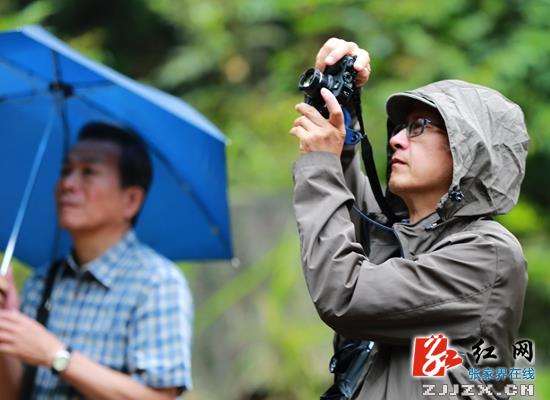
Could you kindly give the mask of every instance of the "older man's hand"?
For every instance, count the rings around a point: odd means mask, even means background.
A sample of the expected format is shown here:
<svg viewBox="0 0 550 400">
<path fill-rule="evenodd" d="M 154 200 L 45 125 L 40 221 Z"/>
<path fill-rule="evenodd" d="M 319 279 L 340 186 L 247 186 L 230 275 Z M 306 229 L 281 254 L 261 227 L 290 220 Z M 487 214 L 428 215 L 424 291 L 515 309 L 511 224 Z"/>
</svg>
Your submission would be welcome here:
<svg viewBox="0 0 550 400">
<path fill-rule="evenodd" d="M 296 136 L 300 141 L 299 148 L 300 154 L 316 151 L 330 152 L 340 156 L 342 152 L 346 134 L 345 129 L 343 111 L 335 96 L 327 89 L 322 89 L 321 94 L 326 103 L 329 114 L 328 121 L 313 107 L 302 102 L 296 106 L 296 110 L 303 115 L 294 121 L 290 134 Z M 331 37 L 321 48 L 316 57 L 315 68 L 324 71 L 327 66 L 333 65 L 346 55 L 357 56 L 353 67 L 357 71 L 356 86 L 363 86 L 369 79 L 371 72 L 369 52 L 361 48 L 355 43 Z"/>
<path fill-rule="evenodd" d="M 18 309 L 19 305 L 19 301 L 13 277 L 12 271 L 10 267 L 6 276 L 0 276 L 0 310 L 2 309 L 11 310 Z"/>
<path fill-rule="evenodd" d="M 366 84 L 371 74 L 370 57 L 368 51 L 362 49 L 355 43 L 336 38 L 330 38 L 320 49 L 316 57 L 315 68 L 324 71 L 326 67 L 334 64 L 346 55 L 356 56 L 356 60 L 354 64 L 354 69 L 357 71 L 356 86 L 362 86 Z"/>
<path fill-rule="evenodd" d="M 12 356 L 30 365 L 46 366 L 50 367 L 54 353 L 65 348 L 62 342 L 59 340 L 42 325 L 33 319 L 16 310 L 0 310 L 0 353 L 7 354 Z"/>
<path fill-rule="evenodd" d="M 300 142 L 299 149 L 301 154 L 318 151 L 330 152 L 340 156 L 342 151 L 346 135 L 343 112 L 337 100 L 329 90 L 322 88 L 321 93 L 326 103 L 329 114 L 329 120 L 326 119 L 313 107 L 302 102 L 296 106 L 296 110 L 303 115 L 296 119 L 293 126 L 290 131 L 290 134 L 299 138 Z"/>
</svg>

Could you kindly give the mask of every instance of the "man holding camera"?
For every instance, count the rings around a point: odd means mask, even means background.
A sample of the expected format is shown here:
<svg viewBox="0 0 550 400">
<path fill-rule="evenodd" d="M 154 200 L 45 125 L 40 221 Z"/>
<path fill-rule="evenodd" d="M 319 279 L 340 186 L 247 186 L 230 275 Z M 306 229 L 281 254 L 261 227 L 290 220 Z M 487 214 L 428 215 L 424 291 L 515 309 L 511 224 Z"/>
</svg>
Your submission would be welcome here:
<svg viewBox="0 0 550 400">
<path fill-rule="evenodd" d="M 192 301 L 187 282 L 175 265 L 139 241 L 132 228 L 137 218 L 152 180 L 152 166 L 144 141 L 133 132 L 106 123 L 89 123 L 81 130 L 78 141 L 64 161 L 55 194 L 59 225 L 70 233 L 74 248 L 66 258 L 35 274 L 26 282 L 19 311 L 17 293 L 11 277 L 0 279 L 0 398 L 5 399 L 139 399 L 162 400 L 173 399 L 190 387 L 190 360 Z"/>
<path fill-rule="evenodd" d="M 526 264 L 518 240 L 491 216 L 509 211 L 517 201 L 524 173 L 528 138 L 521 109 L 496 91 L 466 82 L 452 80 L 433 83 L 415 90 L 391 95 L 387 102 L 388 123 L 389 173 L 387 202 L 399 219 L 392 224 L 374 199 L 370 182 L 359 169 L 360 157 L 354 146 L 345 144 L 346 131 L 342 107 L 329 89 L 319 90 L 329 112 L 326 120 L 315 107 L 302 103 L 295 107 L 300 114 L 290 132 L 299 139 L 300 157 L 294 165 L 294 206 L 301 243 L 301 258 L 308 289 L 320 316 L 336 333 L 335 349 L 338 356 L 350 342 L 375 343 L 352 388 L 353 395 L 340 389 L 344 384 L 338 381 L 323 398 L 385 400 L 424 398 L 428 384 L 435 384 L 449 398 L 462 398 L 461 385 L 474 384 L 483 394 L 479 398 L 496 399 L 510 379 L 474 379 L 468 371 L 490 367 L 513 367 L 512 346 L 520 325 L 527 279 Z M 445 376 L 436 379 L 429 371 L 422 377 L 412 377 L 414 339 L 440 335 L 448 338 L 450 347 L 456 351 L 454 359 L 449 352 L 437 361 L 445 365 Z M 361 88 L 370 76 L 369 54 L 354 43 L 334 38 L 326 42 L 317 55 L 315 67 L 321 71 L 348 55 L 355 56 L 356 85 Z M 472 350 L 480 343 L 493 346 L 495 357 L 476 357 Z"/>
</svg>

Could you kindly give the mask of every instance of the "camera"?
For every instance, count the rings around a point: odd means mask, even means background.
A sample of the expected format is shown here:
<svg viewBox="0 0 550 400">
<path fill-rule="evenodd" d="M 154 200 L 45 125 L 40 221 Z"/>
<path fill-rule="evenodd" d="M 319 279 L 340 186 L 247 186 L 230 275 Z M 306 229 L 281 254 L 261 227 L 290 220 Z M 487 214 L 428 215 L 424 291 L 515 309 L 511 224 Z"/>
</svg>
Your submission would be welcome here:
<svg viewBox="0 0 550 400">
<path fill-rule="evenodd" d="M 324 100 L 320 93 L 321 88 L 326 88 L 331 91 L 342 106 L 349 104 L 357 89 L 355 82 L 357 73 L 353 67 L 356 57 L 346 55 L 335 64 L 326 68 L 324 73 L 311 67 L 300 76 L 298 87 L 304 93 L 305 103 L 309 104 L 316 108 L 326 119 L 330 116 Z"/>
</svg>

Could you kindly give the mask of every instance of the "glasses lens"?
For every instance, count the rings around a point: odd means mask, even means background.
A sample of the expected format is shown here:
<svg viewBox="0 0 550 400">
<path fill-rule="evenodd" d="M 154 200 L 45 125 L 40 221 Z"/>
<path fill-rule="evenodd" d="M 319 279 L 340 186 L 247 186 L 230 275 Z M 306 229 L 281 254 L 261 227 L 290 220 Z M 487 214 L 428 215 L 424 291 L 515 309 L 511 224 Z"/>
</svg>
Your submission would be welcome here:
<svg viewBox="0 0 550 400">
<path fill-rule="evenodd" d="M 408 127 L 407 126 L 406 124 L 398 124 L 393 130 L 391 134 L 392 137 L 396 135 L 404 129 Z"/>
<path fill-rule="evenodd" d="M 421 135 L 424 131 L 424 129 L 427 123 L 429 123 L 427 119 L 422 118 L 418 118 L 416 119 L 410 123 L 409 130 L 409 137 L 415 137 Z"/>
</svg>

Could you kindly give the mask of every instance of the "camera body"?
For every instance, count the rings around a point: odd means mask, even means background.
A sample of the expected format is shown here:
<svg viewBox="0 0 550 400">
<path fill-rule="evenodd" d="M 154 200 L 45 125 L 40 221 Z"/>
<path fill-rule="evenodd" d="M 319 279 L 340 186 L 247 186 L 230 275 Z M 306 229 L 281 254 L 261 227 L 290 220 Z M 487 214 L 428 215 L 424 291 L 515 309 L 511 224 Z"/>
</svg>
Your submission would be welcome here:
<svg viewBox="0 0 550 400">
<path fill-rule="evenodd" d="M 325 69 L 324 73 L 314 68 L 309 69 L 300 76 L 298 87 L 304 94 L 304 101 L 317 109 L 326 119 L 330 116 L 324 100 L 320 93 L 321 88 L 326 88 L 331 91 L 342 106 L 348 105 L 353 97 L 357 89 L 355 82 L 357 74 L 353 66 L 356 57 L 346 55 L 334 65 L 329 66 Z"/>
</svg>

